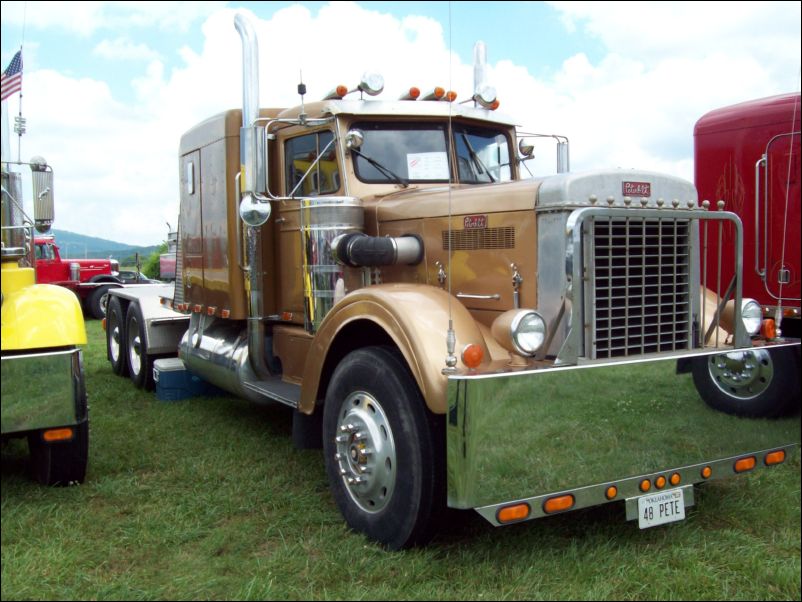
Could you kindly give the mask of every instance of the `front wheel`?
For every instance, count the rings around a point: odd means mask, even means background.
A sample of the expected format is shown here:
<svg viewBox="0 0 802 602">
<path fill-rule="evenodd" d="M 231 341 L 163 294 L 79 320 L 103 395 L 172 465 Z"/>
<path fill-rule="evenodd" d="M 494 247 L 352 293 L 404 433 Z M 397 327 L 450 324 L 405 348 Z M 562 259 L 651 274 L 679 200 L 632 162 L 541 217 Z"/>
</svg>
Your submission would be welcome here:
<svg viewBox="0 0 802 602">
<path fill-rule="evenodd" d="M 326 395 L 323 424 L 325 464 L 335 501 L 349 526 L 392 549 L 399 549 L 425 543 L 432 535 L 438 514 L 445 505 L 444 431 L 440 420 L 429 412 L 415 382 L 402 358 L 395 350 L 384 347 L 371 347 L 349 353 L 336 369 Z"/>
<path fill-rule="evenodd" d="M 692 365 L 693 380 L 698 391 L 706 403 L 717 410 L 734 415 L 752 417 L 779 417 L 799 408 L 800 396 L 799 355 L 797 347 L 782 347 L 769 350 L 765 348 L 743 349 L 727 353 L 696 358 Z"/>
</svg>

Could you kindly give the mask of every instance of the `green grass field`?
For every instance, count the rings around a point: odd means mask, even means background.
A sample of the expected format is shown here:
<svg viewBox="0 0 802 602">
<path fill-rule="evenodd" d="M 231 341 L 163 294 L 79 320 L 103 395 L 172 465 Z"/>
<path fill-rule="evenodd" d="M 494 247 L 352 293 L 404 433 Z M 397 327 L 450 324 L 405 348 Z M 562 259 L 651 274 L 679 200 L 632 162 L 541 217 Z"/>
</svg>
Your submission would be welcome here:
<svg viewBox="0 0 802 602">
<path fill-rule="evenodd" d="M 42 488 L 27 475 L 27 446 L 17 440 L 2 449 L 2 600 L 127 599 L 455 599 L 630 600 L 635 599 L 800 600 L 800 453 L 779 467 L 699 487 L 686 521 L 644 531 L 624 519 L 623 502 L 496 530 L 471 511 L 455 513 L 427 548 L 391 553 L 347 530 L 329 494 L 321 451 L 296 451 L 291 444 L 291 413 L 288 408 L 258 406 L 225 396 L 164 403 L 111 374 L 99 322 L 89 321 L 85 356 L 91 420 L 90 465 L 85 485 L 67 488 Z"/>
</svg>

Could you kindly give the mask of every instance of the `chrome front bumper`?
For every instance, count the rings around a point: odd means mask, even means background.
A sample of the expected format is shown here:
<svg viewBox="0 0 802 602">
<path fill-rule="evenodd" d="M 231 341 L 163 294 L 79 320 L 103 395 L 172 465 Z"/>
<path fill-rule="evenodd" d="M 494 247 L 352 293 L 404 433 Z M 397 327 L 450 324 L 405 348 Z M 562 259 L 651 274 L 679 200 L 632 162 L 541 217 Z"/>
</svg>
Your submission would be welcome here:
<svg viewBox="0 0 802 602">
<path fill-rule="evenodd" d="M 528 519 L 544 516 L 543 501 L 563 493 L 575 496 L 572 510 L 642 495 L 640 481 L 678 473 L 681 487 L 703 481 L 701 469 L 710 465 L 713 479 L 732 475 L 734 460 L 746 454 L 756 454 L 758 467 L 767 451 L 794 451 L 800 444 L 800 414 L 780 419 L 753 419 L 736 417 L 713 410 L 700 399 L 690 374 L 677 374 L 677 360 L 707 353 L 680 353 L 667 358 L 619 361 L 496 374 L 452 376 L 449 381 L 449 412 L 447 417 L 448 503 L 453 508 L 474 508 L 496 525 L 498 508 L 516 502 L 530 504 Z M 609 485 L 615 485 L 619 493 L 611 500 L 604 495 Z"/>
<path fill-rule="evenodd" d="M 0 384 L 2 391 L 2 434 L 6 435 L 48 428 L 78 424 L 87 418 L 81 366 L 82 358 L 80 349 L 9 356 L 2 357 L 2 369 L 0 375 Z"/>
</svg>

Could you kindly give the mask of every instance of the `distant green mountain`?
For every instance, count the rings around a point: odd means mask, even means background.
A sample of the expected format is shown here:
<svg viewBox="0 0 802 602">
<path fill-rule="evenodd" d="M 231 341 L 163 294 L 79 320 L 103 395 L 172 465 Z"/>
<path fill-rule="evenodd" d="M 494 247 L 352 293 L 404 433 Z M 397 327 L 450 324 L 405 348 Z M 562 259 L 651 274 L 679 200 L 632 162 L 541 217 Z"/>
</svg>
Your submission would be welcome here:
<svg viewBox="0 0 802 602">
<path fill-rule="evenodd" d="M 62 257 L 78 259 L 83 258 L 107 258 L 111 256 L 119 261 L 121 265 L 133 265 L 135 254 L 139 253 L 142 263 L 150 255 L 158 250 L 160 246 L 137 246 L 79 234 L 62 230 L 52 229 L 51 233 L 55 238 L 55 242 L 59 246 Z"/>
</svg>

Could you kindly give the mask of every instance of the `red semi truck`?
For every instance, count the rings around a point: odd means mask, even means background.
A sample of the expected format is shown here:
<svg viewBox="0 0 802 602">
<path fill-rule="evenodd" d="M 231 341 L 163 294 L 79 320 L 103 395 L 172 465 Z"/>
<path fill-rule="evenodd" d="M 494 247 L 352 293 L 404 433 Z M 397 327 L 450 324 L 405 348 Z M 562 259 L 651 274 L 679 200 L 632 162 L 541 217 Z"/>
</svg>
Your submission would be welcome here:
<svg viewBox="0 0 802 602">
<path fill-rule="evenodd" d="M 773 318 L 782 335 L 800 337 L 800 285 L 802 270 L 800 227 L 800 92 L 754 100 L 713 110 L 699 119 L 694 130 L 695 152 L 695 182 L 700 199 L 708 199 L 713 203 L 724 199 L 728 211 L 738 214 L 743 223 L 744 237 L 743 271 L 744 275 L 743 295 L 761 302 L 765 317 Z M 717 267 L 711 260 L 707 267 L 709 289 L 717 276 Z M 722 282 L 735 271 L 735 265 L 723 265 Z M 711 239 L 711 247 L 717 243 Z"/>
<path fill-rule="evenodd" d="M 721 290 L 719 283 L 729 282 L 736 273 L 743 272 L 743 297 L 756 300 L 760 304 L 765 324 L 770 327 L 762 332 L 767 339 L 781 340 L 785 337 L 800 338 L 800 285 L 802 266 L 800 247 L 800 92 L 753 100 L 712 110 L 699 119 L 694 128 L 695 160 L 695 182 L 700 200 L 707 199 L 713 208 L 718 205 L 737 215 L 743 224 L 743 254 L 739 257 L 724 253 L 729 260 L 717 260 L 716 249 L 732 248 L 735 243 L 732 233 L 718 231 L 715 227 L 703 229 L 701 244 L 711 251 L 702 265 L 702 279 L 710 290 Z M 694 377 L 698 386 L 707 387 L 711 395 L 747 413 L 758 407 L 781 410 L 790 397 L 789 388 L 799 371 L 799 350 L 788 348 L 770 356 L 755 350 L 713 356 L 694 365 Z"/>
<path fill-rule="evenodd" d="M 38 283 L 55 284 L 73 290 L 80 299 L 85 312 L 98 320 L 105 316 L 104 302 L 103 298 L 110 287 L 119 286 L 122 282 L 119 277 L 119 263 L 112 259 L 72 259 L 62 258 L 57 244 L 52 236 L 39 236 L 35 238 L 36 278 Z"/>
</svg>

